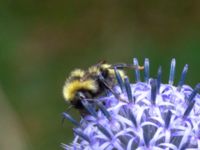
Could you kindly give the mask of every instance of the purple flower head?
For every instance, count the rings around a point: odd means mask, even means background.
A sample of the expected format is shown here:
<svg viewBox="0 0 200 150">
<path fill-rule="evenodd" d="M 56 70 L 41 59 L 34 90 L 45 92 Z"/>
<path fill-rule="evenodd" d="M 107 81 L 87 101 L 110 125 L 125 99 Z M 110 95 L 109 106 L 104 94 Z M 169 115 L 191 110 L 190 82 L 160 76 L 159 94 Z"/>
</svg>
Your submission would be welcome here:
<svg viewBox="0 0 200 150">
<path fill-rule="evenodd" d="M 165 149 L 169 150 L 200 149 L 200 96 L 198 93 L 200 89 L 200 84 L 197 84 L 193 89 L 189 86 L 184 84 L 186 74 L 188 69 L 188 65 L 185 65 L 182 72 L 180 80 L 177 86 L 173 85 L 175 74 L 175 66 L 176 64 L 175 59 L 172 59 L 171 64 L 168 84 L 161 83 L 162 70 L 159 66 L 157 78 L 149 78 L 149 60 L 145 58 L 144 65 L 144 82 L 141 82 L 139 70 L 135 69 L 135 75 L 136 83 L 130 83 L 127 76 L 123 81 L 116 68 L 115 71 L 116 77 L 118 84 L 114 87 L 114 91 L 120 94 L 118 98 L 112 94 L 99 98 L 93 105 L 86 100 L 82 102 L 85 108 L 90 114 L 82 118 L 80 122 L 75 121 L 69 114 L 63 113 L 64 117 L 76 126 L 73 130 L 75 135 L 73 142 L 70 145 L 62 144 L 62 147 L 67 150 L 90 150 L 94 149 L 103 150 L 110 150 L 114 149 L 121 150 L 160 150 Z M 137 59 L 133 60 L 134 65 L 138 65 Z M 97 106 L 98 110 L 95 109 Z"/>
</svg>

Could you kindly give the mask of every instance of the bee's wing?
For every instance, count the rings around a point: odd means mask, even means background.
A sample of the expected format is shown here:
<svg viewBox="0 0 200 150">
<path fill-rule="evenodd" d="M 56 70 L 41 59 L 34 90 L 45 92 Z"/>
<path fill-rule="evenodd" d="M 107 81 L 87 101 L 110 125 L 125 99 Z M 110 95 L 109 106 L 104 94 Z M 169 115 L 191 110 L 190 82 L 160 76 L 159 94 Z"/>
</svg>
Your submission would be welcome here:
<svg viewBox="0 0 200 150">
<path fill-rule="evenodd" d="M 101 66 L 102 64 L 106 64 L 106 61 L 104 60 L 99 61 L 97 64 L 95 64 L 88 68 L 88 71 L 87 69 L 84 76 L 81 80 L 83 81 L 88 79 L 89 78 L 93 78 L 94 76 L 98 76 L 97 72 L 93 71 L 95 72 L 92 71 L 91 73 L 90 70 L 92 68 L 94 68 L 98 70 Z M 95 78 L 94 80 L 96 80 Z"/>
<path fill-rule="evenodd" d="M 88 79 L 90 76 L 90 75 L 87 71 L 86 73 L 80 80 L 80 81 L 84 81 Z"/>
<path fill-rule="evenodd" d="M 106 62 L 105 60 L 102 60 L 100 61 L 96 64 L 93 66 L 99 67 L 103 64 L 107 63 Z"/>
</svg>

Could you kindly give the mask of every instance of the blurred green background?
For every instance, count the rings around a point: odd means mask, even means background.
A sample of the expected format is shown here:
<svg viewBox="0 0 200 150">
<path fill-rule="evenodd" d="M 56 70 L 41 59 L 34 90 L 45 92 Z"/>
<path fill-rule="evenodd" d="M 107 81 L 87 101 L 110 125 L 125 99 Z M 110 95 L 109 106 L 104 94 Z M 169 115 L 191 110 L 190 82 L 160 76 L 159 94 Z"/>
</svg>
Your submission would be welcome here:
<svg viewBox="0 0 200 150">
<path fill-rule="evenodd" d="M 74 0 L 63 0 L 59 1 L 47 0 L 42 1 L 36 0 L 1 0 L 0 4 L 0 112 L 0 150 L 7 150 L 13 149 L 18 150 L 53 150 L 60 149 L 60 143 L 68 143 L 72 141 L 73 135 L 71 130 L 73 126 L 66 121 L 62 127 L 61 120 L 61 113 L 66 110 L 67 106 L 62 96 L 62 86 L 69 72 L 75 68 L 85 68 L 101 60 L 106 60 L 111 63 L 120 62 L 132 63 L 132 57 L 137 57 L 142 65 L 145 57 L 150 58 L 151 66 L 151 75 L 155 76 L 159 65 L 163 65 L 163 81 L 167 82 L 169 70 L 169 65 L 171 58 L 175 57 L 177 61 L 176 84 L 185 63 L 189 63 L 189 72 L 187 76 L 187 83 L 193 86 L 199 81 L 200 32 L 200 1 L 196 0 L 188 1 L 146 1 L 135 0 L 131 1 L 98 1 L 86 0 L 82 1 Z M 69 112 L 73 113 L 77 114 L 73 109 Z"/>
</svg>

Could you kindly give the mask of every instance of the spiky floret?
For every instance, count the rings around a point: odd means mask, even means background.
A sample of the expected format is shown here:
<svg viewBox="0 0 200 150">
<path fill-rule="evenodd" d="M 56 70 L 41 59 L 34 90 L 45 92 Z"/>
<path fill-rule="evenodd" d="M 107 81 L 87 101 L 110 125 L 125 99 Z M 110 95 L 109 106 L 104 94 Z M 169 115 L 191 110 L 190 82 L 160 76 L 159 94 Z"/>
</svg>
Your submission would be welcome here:
<svg viewBox="0 0 200 150">
<path fill-rule="evenodd" d="M 88 110 L 89 114 L 81 119 L 80 123 L 74 120 L 71 116 L 66 113 L 63 113 L 64 117 L 75 125 L 74 131 L 75 137 L 73 142 L 69 145 L 63 144 L 63 148 L 67 150 L 74 149 L 78 150 L 85 149 L 89 150 L 92 149 L 97 149 L 101 150 L 106 149 L 132 150 L 133 149 L 140 150 L 144 149 L 163 150 L 161 149 L 174 150 L 193 149 L 195 150 L 200 149 L 200 96 L 198 93 L 200 90 L 200 84 L 197 84 L 193 90 L 190 86 L 184 84 L 185 80 L 185 76 L 188 69 L 188 64 L 184 67 L 178 86 L 173 85 L 175 72 L 175 59 L 172 60 L 168 84 L 161 84 L 162 69 L 159 66 L 157 78 L 153 79 L 149 78 L 149 60 L 145 58 L 145 63 L 144 76 L 145 82 L 141 82 L 140 73 L 135 70 L 136 79 L 137 83 L 130 84 L 127 76 L 123 81 L 117 70 L 115 70 L 118 84 L 114 89 L 117 92 L 121 94 L 119 95 L 128 101 L 126 102 L 120 101 L 112 95 L 103 98 L 104 102 L 103 105 L 101 100 L 102 98 L 94 102 L 99 109 L 96 111 L 87 101 L 83 101 L 84 107 Z M 137 64 L 137 59 L 134 59 L 135 64 Z"/>
</svg>

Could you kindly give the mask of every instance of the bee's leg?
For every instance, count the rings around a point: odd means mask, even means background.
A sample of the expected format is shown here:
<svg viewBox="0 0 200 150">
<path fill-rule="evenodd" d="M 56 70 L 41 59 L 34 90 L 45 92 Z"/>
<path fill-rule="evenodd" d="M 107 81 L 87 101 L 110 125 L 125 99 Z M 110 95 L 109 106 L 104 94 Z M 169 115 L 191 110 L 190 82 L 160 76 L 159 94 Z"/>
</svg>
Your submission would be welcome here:
<svg viewBox="0 0 200 150">
<path fill-rule="evenodd" d="M 113 68 L 122 69 L 127 68 L 134 69 L 143 70 L 144 68 L 144 66 L 141 66 L 137 65 L 139 66 L 131 64 L 119 63 L 120 64 L 116 64 L 112 65 Z"/>
<path fill-rule="evenodd" d="M 102 84 L 116 97 L 114 98 L 121 100 L 119 101 L 127 102 L 127 101 L 121 98 L 120 95 L 121 94 L 119 94 L 112 89 L 112 88 L 107 82 L 102 75 L 99 75 L 99 79 Z"/>
<path fill-rule="evenodd" d="M 72 107 L 74 106 L 70 104 L 69 106 L 67 107 L 66 111 L 68 115 L 68 112 L 71 110 Z M 62 124 L 62 126 L 64 125 L 65 117 L 64 116 L 62 116 L 61 124 Z M 66 114 L 65 112 L 64 114 Z M 70 116 L 69 117 L 70 118 Z M 73 119 L 72 120 L 73 120 Z M 73 121 L 72 122 L 73 122 Z"/>
</svg>

